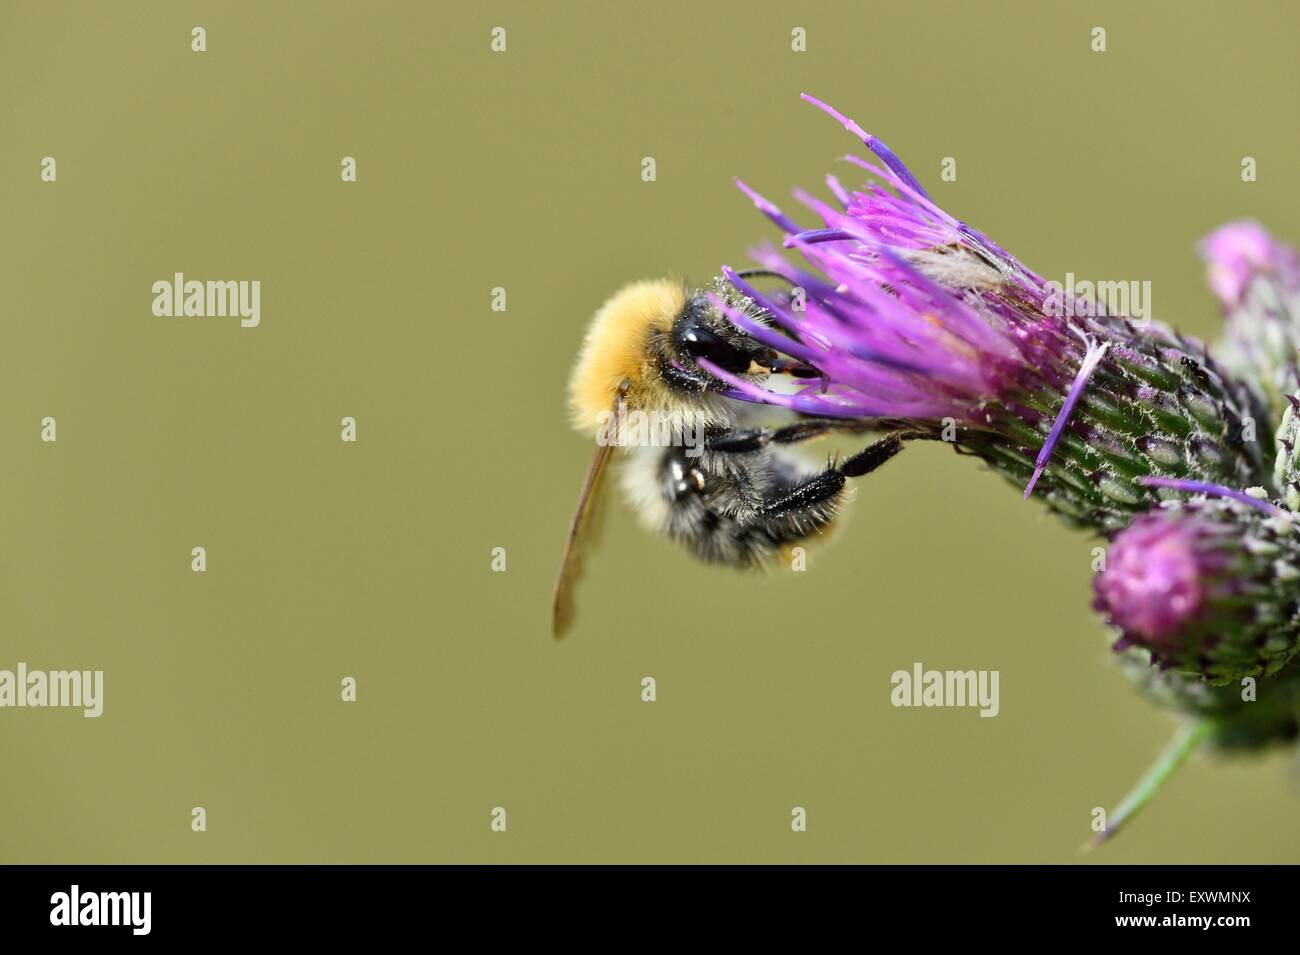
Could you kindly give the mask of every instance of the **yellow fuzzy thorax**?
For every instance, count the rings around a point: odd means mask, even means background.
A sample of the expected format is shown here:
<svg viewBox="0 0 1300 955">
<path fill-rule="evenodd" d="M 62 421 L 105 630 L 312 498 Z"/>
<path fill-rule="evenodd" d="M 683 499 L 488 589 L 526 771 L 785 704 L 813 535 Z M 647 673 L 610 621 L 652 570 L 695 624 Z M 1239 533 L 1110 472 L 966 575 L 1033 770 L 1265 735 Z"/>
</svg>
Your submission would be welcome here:
<svg viewBox="0 0 1300 955">
<path fill-rule="evenodd" d="M 655 333 L 669 333 L 675 320 L 685 308 L 689 293 L 683 283 L 669 279 L 638 281 L 625 286 L 608 299 L 594 315 L 569 382 L 570 409 L 574 427 L 581 431 L 595 433 L 602 416 L 615 408 L 621 383 L 628 381 L 626 403 L 629 408 L 650 408 L 674 403 L 665 390 L 655 370 L 649 345 Z"/>
</svg>

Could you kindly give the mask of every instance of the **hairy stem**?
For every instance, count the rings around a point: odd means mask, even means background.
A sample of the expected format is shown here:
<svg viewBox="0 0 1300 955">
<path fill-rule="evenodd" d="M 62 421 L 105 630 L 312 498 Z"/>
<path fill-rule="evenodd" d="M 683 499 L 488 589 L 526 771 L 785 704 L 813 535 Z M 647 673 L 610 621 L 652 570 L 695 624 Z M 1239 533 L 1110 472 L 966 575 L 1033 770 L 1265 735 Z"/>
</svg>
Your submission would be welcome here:
<svg viewBox="0 0 1300 955">
<path fill-rule="evenodd" d="M 1115 811 L 1108 818 L 1107 826 L 1082 847 L 1080 851 L 1087 851 L 1100 845 L 1110 839 L 1134 817 L 1159 790 L 1163 785 L 1212 733 L 1214 723 L 1206 718 L 1189 722 L 1183 725 Z"/>
</svg>

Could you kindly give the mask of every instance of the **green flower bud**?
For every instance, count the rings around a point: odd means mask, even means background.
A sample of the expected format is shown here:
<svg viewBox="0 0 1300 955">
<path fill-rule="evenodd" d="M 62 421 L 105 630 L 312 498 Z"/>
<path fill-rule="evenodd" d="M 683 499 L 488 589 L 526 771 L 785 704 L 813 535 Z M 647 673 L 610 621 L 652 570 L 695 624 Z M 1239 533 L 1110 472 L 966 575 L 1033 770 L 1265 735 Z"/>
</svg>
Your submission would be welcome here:
<svg viewBox="0 0 1300 955">
<path fill-rule="evenodd" d="M 1241 500 L 1171 502 L 1137 519 L 1113 540 L 1105 568 L 1095 579 L 1096 606 L 1122 633 L 1115 649 L 1142 648 L 1156 666 L 1199 677 L 1216 686 L 1278 674 L 1300 650 L 1300 534 L 1289 514 L 1256 498 L 1241 494 Z"/>
</svg>

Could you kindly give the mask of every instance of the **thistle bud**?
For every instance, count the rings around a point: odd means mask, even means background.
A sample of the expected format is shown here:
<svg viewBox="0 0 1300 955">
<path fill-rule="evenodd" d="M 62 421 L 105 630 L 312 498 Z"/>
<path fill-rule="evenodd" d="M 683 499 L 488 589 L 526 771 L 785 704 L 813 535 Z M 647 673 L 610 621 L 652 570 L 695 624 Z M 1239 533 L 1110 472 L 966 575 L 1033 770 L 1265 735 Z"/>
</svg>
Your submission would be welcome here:
<svg viewBox="0 0 1300 955">
<path fill-rule="evenodd" d="M 1094 579 L 1095 605 L 1122 634 L 1115 649 L 1142 648 L 1157 667 L 1200 676 L 1211 685 L 1223 685 L 1249 677 L 1270 677 L 1282 670 L 1300 647 L 1300 539 L 1288 514 L 1260 500 L 1256 507 L 1229 500 L 1173 503 L 1141 516 L 1113 539 L 1104 570 Z"/>
<path fill-rule="evenodd" d="M 1251 383 L 1267 401 L 1276 418 L 1285 409 L 1285 398 L 1297 387 L 1297 350 L 1300 346 L 1300 257 L 1293 248 L 1280 242 L 1256 222 L 1242 221 L 1222 226 L 1203 240 L 1199 249 L 1207 264 L 1209 282 L 1224 311 L 1225 332 L 1215 347 L 1216 356 L 1235 375 Z"/>
<path fill-rule="evenodd" d="M 1212 728 L 1211 743 L 1217 748 L 1225 750 L 1257 749 L 1271 745 L 1293 743 L 1300 734 L 1300 669 L 1288 666 L 1268 681 L 1245 678 L 1213 686 L 1196 674 L 1187 674 L 1151 666 L 1148 652 L 1134 645 L 1120 654 L 1123 669 L 1138 688 L 1155 704 L 1208 722 Z"/>
</svg>

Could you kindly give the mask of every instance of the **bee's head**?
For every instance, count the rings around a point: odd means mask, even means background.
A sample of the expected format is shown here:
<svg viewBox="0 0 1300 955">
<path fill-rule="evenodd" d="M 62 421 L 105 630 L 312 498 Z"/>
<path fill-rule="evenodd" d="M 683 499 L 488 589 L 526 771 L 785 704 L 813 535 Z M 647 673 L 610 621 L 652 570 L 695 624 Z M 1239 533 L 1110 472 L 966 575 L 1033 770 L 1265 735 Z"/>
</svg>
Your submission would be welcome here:
<svg viewBox="0 0 1300 955">
<path fill-rule="evenodd" d="M 755 371 L 754 361 L 775 354 L 736 329 L 711 303 L 704 292 L 690 290 L 679 281 L 664 279 L 635 282 L 619 290 L 596 312 L 570 381 L 570 401 L 574 424 L 581 431 L 591 431 L 620 402 L 630 409 L 665 411 L 680 422 L 703 426 L 725 424 L 727 417 L 724 401 L 714 393 L 726 387 L 702 369 L 697 361 L 704 359 L 727 371 L 742 375 Z"/>
<path fill-rule="evenodd" d="M 690 294 L 668 333 L 665 351 L 672 362 L 684 368 L 707 388 L 712 379 L 698 366 L 698 359 L 703 358 L 724 370 L 736 374 L 746 374 L 752 372 L 756 361 L 767 360 L 771 354 L 769 350 L 741 332 L 713 306 L 702 291 Z"/>
</svg>

